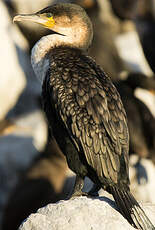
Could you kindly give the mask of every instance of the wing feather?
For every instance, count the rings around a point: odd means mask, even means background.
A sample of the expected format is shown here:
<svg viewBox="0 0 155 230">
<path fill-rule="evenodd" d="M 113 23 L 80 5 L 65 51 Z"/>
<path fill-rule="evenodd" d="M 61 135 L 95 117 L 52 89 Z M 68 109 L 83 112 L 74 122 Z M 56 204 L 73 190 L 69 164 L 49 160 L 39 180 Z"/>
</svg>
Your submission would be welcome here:
<svg viewBox="0 0 155 230">
<path fill-rule="evenodd" d="M 82 149 L 88 163 L 96 172 L 99 177 L 105 177 L 116 183 L 119 177 L 118 175 L 120 171 L 120 158 L 126 162 L 127 162 L 128 146 L 128 132 L 125 113 L 120 100 L 120 96 L 111 82 L 103 73 L 100 69 L 94 69 L 97 67 L 92 68 L 92 63 L 85 63 L 92 69 L 88 72 L 85 80 L 84 75 L 78 68 L 75 75 L 74 71 L 76 70 L 70 71 L 66 84 L 70 83 L 71 87 L 69 89 L 64 86 L 63 94 L 59 92 L 58 86 L 56 87 L 58 99 L 55 101 L 60 103 L 57 107 L 59 114 L 71 136 L 72 139 L 76 146 L 81 146 L 77 149 Z M 60 76 L 63 77 L 63 71 Z M 64 97 L 66 98 L 65 103 L 64 102 Z M 54 82 L 52 86 L 54 89 Z M 61 101 L 63 97 L 63 104 Z"/>
</svg>

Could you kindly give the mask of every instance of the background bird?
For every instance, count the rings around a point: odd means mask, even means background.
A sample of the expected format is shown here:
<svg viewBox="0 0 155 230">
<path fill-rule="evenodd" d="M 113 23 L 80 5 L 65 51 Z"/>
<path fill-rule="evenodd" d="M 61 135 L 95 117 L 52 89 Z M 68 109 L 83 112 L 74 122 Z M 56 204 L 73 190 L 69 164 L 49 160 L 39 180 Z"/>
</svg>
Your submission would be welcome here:
<svg viewBox="0 0 155 230">
<path fill-rule="evenodd" d="M 126 79 L 117 81 L 114 83 L 117 89 L 120 94 L 121 98 L 127 114 L 129 131 L 130 137 L 130 145 L 129 152 L 132 153 L 136 153 L 140 157 L 150 158 L 154 163 L 155 160 L 155 121 L 154 117 L 149 109 L 140 99 L 135 96 L 135 91 L 137 88 L 141 88 L 154 92 L 155 88 L 155 78 L 153 77 L 148 77 L 143 74 L 139 73 L 129 73 Z"/>
</svg>

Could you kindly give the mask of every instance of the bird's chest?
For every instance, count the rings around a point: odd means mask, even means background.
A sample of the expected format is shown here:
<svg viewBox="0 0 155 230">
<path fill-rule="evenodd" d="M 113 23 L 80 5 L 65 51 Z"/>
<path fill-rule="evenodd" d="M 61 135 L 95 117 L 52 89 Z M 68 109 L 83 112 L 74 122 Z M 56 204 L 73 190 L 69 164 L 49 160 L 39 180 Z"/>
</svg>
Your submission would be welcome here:
<svg viewBox="0 0 155 230">
<path fill-rule="evenodd" d="M 51 101 L 54 107 L 58 112 L 63 114 L 64 115 L 68 115 L 70 111 L 73 107 L 75 108 L 76 99 L 75 98 L 75 93 L 73 89 L 73 81 L 74 83 L 73 77 L 70 70 L 67 68 L 59 66 L 56 66 L 56 68 L 51 69 L 50 80 L 50 85 L 52 94 L 51 97 Z M 76 85 L 78 85 L 78 81 L 77 80 Z"/>
</svg>

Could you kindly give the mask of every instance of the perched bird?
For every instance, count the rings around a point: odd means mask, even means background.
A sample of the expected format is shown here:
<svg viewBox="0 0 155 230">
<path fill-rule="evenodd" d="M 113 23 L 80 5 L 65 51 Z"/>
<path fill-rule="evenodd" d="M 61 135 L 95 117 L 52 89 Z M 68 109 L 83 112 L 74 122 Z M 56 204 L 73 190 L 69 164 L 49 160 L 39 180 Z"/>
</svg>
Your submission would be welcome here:
<svg viewBox="0 0 155 230">
<path fill-rule="evenodd" d="M 128 145 L 129 139 L 126 121 L 126 115 L 119 94 L 110 79 L 96 63 L 93 59 L 86 55 L 87 50 L 91 44 L 93 36 L 93 31 L 91 22 L 84 9 L 75 4 L 55 4 L 44 9 L 34 14 L 26 15 L 18 15 L 14 17 L 14 21 L 19 21 L 26 20 L 38 23 L 47 28 L 53 30 L 52 34 L 41 38 L 36 44 L 32 50 L 31 62 L 36 75 L 42 82 L 42 92 L 43 106 L 46 113 L 53 137 L 55 138 L 60 148 L 65 155 L 69 166 L 76 174 L 76 180 L 74 188 L 73 196 L 83 195 L 82 189 L 84 184 L 84 179 L 86 175 L 99 187 L 101 187 L 112 194 L 123 216 L 136 228 L 146 230 L 155 228 L 130 192 L 129 186 L 128 165 Z"/>
</svg>

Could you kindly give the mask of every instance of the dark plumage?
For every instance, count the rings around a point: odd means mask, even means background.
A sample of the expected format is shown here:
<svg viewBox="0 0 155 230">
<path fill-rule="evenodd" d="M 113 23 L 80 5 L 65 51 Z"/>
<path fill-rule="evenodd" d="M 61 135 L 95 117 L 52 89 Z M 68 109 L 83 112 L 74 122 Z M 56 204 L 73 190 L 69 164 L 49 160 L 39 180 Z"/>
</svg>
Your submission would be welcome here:
<svg viewBox="0 0 155 230">
<path fill-rule="evenodd" d="M 155 89 L 155 78 L 153 77 L 147 77 L 144 75 L 140 73 L 133 73 L 128 76 L 126 80 L 120 80 L 116 82 L 115 83 L 116 87 L 119 92 L 124 106 L 127 114 L 129 131 L 130 137 L 130 145 L 129 152 L 132 153 L 137 153 L 140 157 L 144 157 L 151 158 L 155 163 L 155 120 L 149 109 L 147 107 L 142 101 L 135 96 L 135 90 L 137 87 L 145 89 L 154 91 Z"/>
<path fill-rule="evenodd" d="M 114 20 L 116 20 L 110 12 L 107 12 L 106 5 L 103 0 L 101 0 L 103 7 L 99 6 L 99 1 L 96 1 L 96 5 L 87 9 L 86 9 L 88 14 L 91 19 L 93 26 L 94 36 L 92 45 L 89 50 L 89 55 L 95 59 L 96 61 L 104 70 L 111 78 L 113 82 L 114 81 L 120 79 L 120 75 L 119 77 L 120 72 L 125 71 L 123 70 L 129 71 L 129 69 L 125 64 L 119 55 L 118 51 L 115 44 L 115 39 L 117 35 L 116 31 L 118 31 L 118 23 L 117 21 L 117 26 L 112 24 Z M 112 19 L 113 20 L 107 20 L 107 13 Z"/>
<path fill-rule="evenodd" d="M 109 79 L 95 63 L 92 59 L 82 54 L 82 52 L 74 48 L 66 47 L 58 47 L 51 50 L 50 55 L 51 64 L 43 85 L 43 99 L 44 109 L 47 115 L 49 122 L 52 127 L 52 131 L 58 143 L 61 147 L 69 162 L 68 162 L 72 170 L 79 174 L 81 170 L 82 177 L 90 173 L 92 175 L 91 170 L 96 171 L 99 177 L 103 177 L 104 174 L 112 184 L 117 182 L 123 187 L 122 181 L 117 178 L 121 178 L 120 164 L 120 160 L 124 161 L 125 180 L 128 184 L 128 180 L 126 164 L 128 161 L 128 132 L 126 124 L 125 112 L 122 105 L 119 95 Z M 79 162 L 74 159 L 75 155 L 69 156 L 70 148 L 74 151 Z M 96 174 L 95 177 L 90 179 L 96 182 Z M 124 155 L 120 153 L 124 150 Z M 81 154 L 82 159 L 81 160 L 79 154 Z"/>
<path fill-rule="evenodd" d="M 20 15 L 15 17 L 14 20 L 20 20 L 25 19 L 37 22 L 60 34 L 51 35 L 41 39 L 32 50 L 32 64 L 35 72 L 43 81 L 43 93 L 42 91 L 43 104 L 52 133 L 62 151 L 65 155 L 69 166 L 77 175 L 73 196 L 82 195 L 82 190 L 85 176 L 87 176 L 99 187 L 101 187 L 112 194 L 121 212 L 125 217 L 134 227 L 142 229 L 155 229 L 154 227 L 131 194 L 129 189 L 128 166 L 128 131 L 125 112 L 119 94 L 110 79 L 96 63 L 89 57 L 84 54 L 92 42 L 92 27 L 89 19 L 84 10 L 79 6 L 72 4 L 58 4 L 42 10 L 33 15 Z"/>
<path fill-rule="evenodd" d="M 138 8 L 140 4 L 138 0 L 110 0 L 112 7 L 113 10 L 116 15 L 122 19 L 134 19 L 137 14 Z"/>
<path fill-rule="evenodd" d="M 139 34 L 139 36 L 144 53 L 147 60 L 153 72 L 155 73 L 155 50 L 154 46 L 155 32 L 155 19 L 150 16 L 150 17 L 146 18 L 148 17 L 140 18 L 140 19 L 136 21 L 136 27 Z"/>
</svg>

